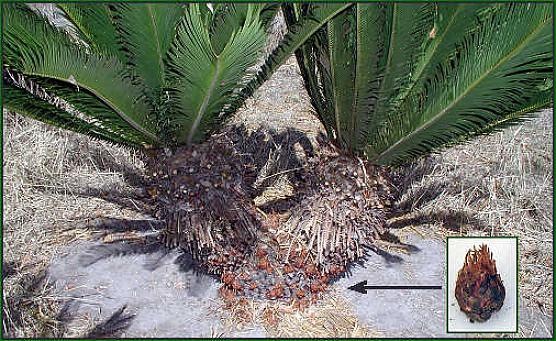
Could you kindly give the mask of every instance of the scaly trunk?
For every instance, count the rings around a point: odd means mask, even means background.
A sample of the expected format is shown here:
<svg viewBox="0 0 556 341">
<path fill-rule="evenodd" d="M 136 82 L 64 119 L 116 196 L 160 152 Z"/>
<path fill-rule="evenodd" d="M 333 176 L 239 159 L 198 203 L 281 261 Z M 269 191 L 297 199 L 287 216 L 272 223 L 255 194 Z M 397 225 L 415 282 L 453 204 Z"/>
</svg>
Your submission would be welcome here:
<svg viewBox="0 0 556 341">
<path fill-rule="evenodd" d="M 307 182 L 300 192 L 301 201 L 293 210 L 287 224 L 291 235 L 291 243 L 301 243 L 310 253 L 323 272 L 327 273 L 339 266 L 345 266 L 364 257 L 368 249 L 377 249 L 376 243 L 386 231 L 386 214 L 393 199 L 391 184 L 387 171 L 384 167 L 374 166 L 367 162 L 350 155 L 344 155 L 331 151 L 312 167 Z"/>
<path fill-rule="evenodd" d="M 274 209 L 281 204 L 256 207 L 254 201 L 261 191 L 259 182 L 269 170 L 269 165 L 283 162 L 280 155 L 291 159 L 293 148 L 278 147 L 261 136 L 249 137 L 250 143 L 244 138 L 245 132 L 227 131 L 212 137 L 208 142 L 188 148 L 179 148 L 173 152 L 158 151 L 158 156 L 153 155 L 148 162 L 152 182 L 148 190 L 155 203 L 155 216 L 168 224 L 161 237 L 168 247 L 181 247 L 195 257 L 206 271 L 220 276 L 223 283 L 220 294 L 229 299 L 239 296 L 258 298 L 289 300 L 302 307 L 318 299 L 332 279 L 343 274 L 351 262 L 359 260 L 365 255 L 365 248 L 373 248 L 385 229 L 385 209 L 391 196 L 388 179 L 383 168 L 373 166 L 351 156 L 339 155 L 331 148 L 325 148 L 324 155 L 297 172 L 296 191 L 294 198 L 286 199 L 285 204 L 290 207 L 289 213 Z M 271 174 L 280 173 L 280 169 L 271 169 Z"/>
<path fill-rule="evenodd" d="M 212 264 L 217 257 L 223 254 L 249 254 L 257 238 L 261 223 L 261 217 L 250 198 L 253 191 L 252 185 L 257 177 L 256 168 L 250 155 L 241 152 L 227 134 L 220 134 L 203 143 L 189 147 L 181 147 L 173 151 L 158 151 L 157 156 L 150 159 L 148 167 L 151 172 L 152 182 L 148 192 L 155 200 L 155 216 L 168 224 L 162 234 L 162 239 L 168 248 L 179 247 L 185 249 L 204 265 Z M 209 272 L 220 273 L 224 270 L 219 267 L 206 267 Z"/>
</svg>

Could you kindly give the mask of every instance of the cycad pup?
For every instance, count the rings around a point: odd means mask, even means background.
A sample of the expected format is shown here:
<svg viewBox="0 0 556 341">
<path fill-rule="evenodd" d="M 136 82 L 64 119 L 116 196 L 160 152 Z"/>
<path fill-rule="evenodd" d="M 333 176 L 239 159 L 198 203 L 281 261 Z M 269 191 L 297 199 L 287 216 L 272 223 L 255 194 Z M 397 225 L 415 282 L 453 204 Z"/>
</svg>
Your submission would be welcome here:
<svg viewBox="0 0 556 341">
<path fill-rule="evenodd" d="M 456 283 L 455 295 L 461 310 L 469 317 L 471 322 L 483 322 L 489 319 L 493 313 L 501 309 L 505 298 L 505 289 L 500 276 L 497 271 L 496 262 L 488 248 L 484 243 L 478 250 L 475 247 L 467 252 L 463 268 L 459 271 Z"/>
</svg>

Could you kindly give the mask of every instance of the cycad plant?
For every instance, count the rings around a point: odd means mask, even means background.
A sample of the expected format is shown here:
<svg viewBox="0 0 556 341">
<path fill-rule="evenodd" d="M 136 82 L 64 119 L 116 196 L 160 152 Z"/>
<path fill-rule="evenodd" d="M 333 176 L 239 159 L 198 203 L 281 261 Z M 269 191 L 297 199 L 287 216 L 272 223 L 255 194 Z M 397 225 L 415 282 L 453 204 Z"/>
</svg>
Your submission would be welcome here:
<svg viewBox="0 0 556 341">
<path fill-rule="evenodd" d="M 25 4 L 3 4 L 3 102 L 4 108 L 56 126 L 145 151 L 149 183 L 145 191 L 152 200 L 156 216 L 168 224 L 164 234 L 166 244 L 183 246 L 200 258 L 217 254 L 224 243 L 244 250 L 255 238 L 260 219 L 248 197 L 253 170 L 228 141 L 204 142 L 272 73 L 299 46 L 330 18 L 348 6 L 344 4 L 320 5 L 311 17 L 294 26 L 281 43 L 268 57 L 267 63 L 257 69 L 257 64 L 265 47 L 266 29 L 279 8 L 277 4 L 103 4 L 58 4 L 59 9 L 69 24 L 67 28 L 57 27 Z"/>
<path fill-rule="evenodd" d="M 553 39 L 552 6 L 548 4 L 518 3 L 492 4 L 454 4 L 360 3 L 350 7 L 332 19 L 297 51 L 296 55 L 306 87 L 316 114 L 326 129 L 328 136 L 340 154 L 325 160 L 316 168 L 315 185 L 307 189 L 309 200 L 292 215 L 292 228 L 305 237 L 305 242 L 322 259 L 353 259 L 363 254 L 362 247 L 372 245 L 372 241 L 382 233 L 384 206 L 388 206 L 391 194 L 380 182 L 387 182 L 387 170 L 376 165 L 395 166 L 482 134 L 487 134 L 522 121 L 529 114 L 552 103 Z M 311 12 L 311 4 L 288 4 L 283 7 L 288 26 L 294 25 Z"/>
<path fill-rule="evenodd" d="M 327 277 L 319 277 L 315 268 L 305 268 L 309 259 L 334 274 L 348 262 L 362 255 L 364 247 L 373 247 L 373 241 L 383 235 L 386 209 L 391 199 L 387 166 L 408 161 L 437 149 L 519 122 L 523 115 L 550 104 L 552 91 L 552 8 L 545 4 L 312 4 L 282 4 L 289 32 L 258 68 L 256 64 L 265 43 L 265 28 L 278 9 L 277 5 L 217 4 L 59 4 L 72 29 L 71 35 L 54 26 L 22 4 L 4 4 L 3 100 L 6 108 L 50 124 L 145 151 L 150 181 L 146 189 L 155 206 L 154 214 L 166 223 L 165 241 L 169 246 L 183 246 L 218 270 L 234 268 L 259 237 L 262 217 L 251 201 L 255 171 L 251 161 L 224 138 L 207 139 L 295 51 L 310 99 L 331 140 L 330 153 L 311 169 L 305 187 L 297 189 L 304 200 L 291 213 L 289 225 L 297 236 L 287 247 L 285 268 L 276 272 L 269 262 L 278 263 L 280 253 L 258 250 L 258 269 L 278 275 L 294 271 L 312 278 L 311 291 L 320 292 Z M 223 275 L 228 283 L 237 291 L 234 276 Z M 273 298 L 284 291 L 274 288 Z"/>
</svg>

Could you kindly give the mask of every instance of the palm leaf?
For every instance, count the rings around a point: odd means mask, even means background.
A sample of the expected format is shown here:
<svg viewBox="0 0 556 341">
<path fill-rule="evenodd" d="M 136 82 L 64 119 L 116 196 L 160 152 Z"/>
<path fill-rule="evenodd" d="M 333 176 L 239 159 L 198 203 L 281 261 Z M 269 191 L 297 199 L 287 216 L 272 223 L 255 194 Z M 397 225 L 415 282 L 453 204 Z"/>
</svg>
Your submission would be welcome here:
<svg viewBox="0 0 556 341">
<path fill-rule="evenodd" d="M 238 27 L 220 53 L 216 52 L 213 48 L 208 28 L 203 25 L 203 20 L 199 5 L 192 3 L 178 29 L 176 44 L 171 51 L 170 61 L 176 82 L 173 86 L 178 99 L 181 113 L 174 123 L 179 124 L 178 142 L 185 142 L 189 144 L 200 140 L 208 132 L 232 93 L 243 78 L 247 69 L 255 64 L 259 53 L 264 45 L 264 32 L 255 8 L 250 7 L 243 25 Z"/>
<path fill-rule="evenodd" d="M 63 3 L 57 5 L 62 11 L 67 19 L 72 23 L 77 30 L 78 37 L 90 46 L 93 52 L 98 54 L 117 57 L 121 62 L 125 62 L 126 58 L 119 43 L 120 39 L 113 21 L 113 17 L 108 4 L 93 3 L 89 4 Z"/>
<path fill-rule="evenodd" d="M 466 140 L 481 135 L 487 135 L 495 132 L 499 132 L 505 129 L 525 122 L 530 119 L 535 117 L 535 114 L 539 112 L 541 109 L 549 107 L 553 104 L 553 97 L 554 99 L 553 89 L 549 89 L 538 93 L 528 101 L 523 103 L 515 108 L 513 112 L 510 112 L 496 120 L 491 122 L 487 125 L 467 135 L 461 140 Z"/>
<path fill-rule="evenodd" d="M 176 28 L 185 8 L 179 4 L 119 4 L 114 7 L 115 19 L 127 57 L 127 61 L 133 68 L 134 75 L 140 78 L 140 83 L 145 95 L 152 101 L 156 101 L 165 85 L 167 59 L 167 55 L 176 33 Z"/>
<path fill-rule="evenodd" d="M 110 141 L 114 143 L 131 146 L 138 146 L 140 142 L 123 136 L 119 133 L 106 129 L 96 124 L 89 122 L 70 113 L 66 110 L 47 101 L 39 96 L 33 94 L 9 82 L 4 82 L 3 87 L 3 105 L 7 110 L 16 112 L 47 124 L 90 136 L 96 138 Z"/>
<path fill-rule="evenodd" d="M 223 115 L 225 116 L 234 112 L 243 105 L 244 101 L 252 95 L 276 70 L 281 65 L 300 47 L 318 31 L 329 20 L 352 5 L 350 4 L 343 4 L 327 3 L 325 4 L 311 4 L 307 14 L 297 23 L 289 27 L 289 31 L 277 47 L 267 58 L 261 68 L 253 79 L 237 93 L 230 105 L 225 108 Z"/>
<path fill-rule="evenodd" d="M 475 131 L 463 134 L 437 148 L 435 151 L 439 152 L 453 146 L 466 143 L 480 136 L 489 135 L 493 133 L 500 132 L 505 129 L 521 124 L 537 116 L 537 115 L 541 109 L 551 106 L 553 103 L 553 94 L 551 89 L 539 93 L 527 103 L 524 103 L 522 107 L 518 107 L 513 111 Z"/>
<path fill-rule="evenodd" d="M 550 21 L 553 15 L 548 5 L 541 4 L 405 4 L 357 4 L 352 14 L 344 13 L 343 23 L 350 22 L 343 33 L 339 15 L 296 52 L 306 87 L 319 117 L 333 141 L 344 149 L 353 153 L 363 153 L 375 163 L 396 164 L 478 135 L 517 123 L 530 111 L 546 105 L 546 95 L 538 96 L 543 90 L 538 87 L 551 78 Z M 288 27 L 295 25 L 304 14 L 302 5 L 287 5 L 285 10 Z M 355 58 L 348 52 L 352 45 L 348 40 L 355 42 Z"/>
<path fill-rule="evenodd" d="M 280 4 L 267 4 L 261 3 L 257 4 L 235 3 L 221 3 L 215 5 L 213 14 L 211 18 L 209 33 L 214 51 L 218 54 L 223 50 L 230 38 L 236 28 L 242 26 L 246 19 L 247 14 L 250 7 L 254 9 L 258 13 L 260 21 L 265 30 L 267 30 L 280 7 Z"/>
<path fill-rule="evenodd" d="M 237 3 L 239 4 L 229 3 L 222 3 L 214 7 L 214 11 L 210 21 L 209 34 L 211 41 L 211 46 L 216 54 L 220 54 L 228 43 L 231 37 L 237 29 L 237 28 L 242 26 L 246 19 L 248 8 L 252 7 L 252 5 Z"/>
<path fill-rule="evenodd" d="M 99 100 L 97 97 L 85 90 L 77 91 L 73 88 L 61 82 L 38 78 L 31 80 L 49 93 L 62 99 L 81 115 L 86 116 L 88 121 L 104 129 L 116 134 L 122 138 L 135 144 L 148 145 L 153 145 L 155 142 L 134 129 L 130 129 L 129 124 L 108 106 Z"/>
<path fill-rule="evenodd" d="M 4 34 L 4 58 L 5 65 L 22 73 L 29 76 L 62 82 L 69 86 L 74 86 L 77 91 L 84 89 L 95 96 L 114 111 L 134 129 L 140 132 L 150 140 L 157 141 L 155 126 L 146 118 L 150 107 L 143 101 L 139 100 L 141 93 L 126 77 L 125 67 L 114 57 L 101 57 L 87 53 L 73 44 L 65 33 L 56 29 L 35 14 L 19 4 L 9 4 L 4 14 L 5 29 Z"/>
<path fill-rule="evenodd" d="M 404 87 L 400 88 L 396 100 L 391 101 L 393 105 L 388 115 L 392 116 L 394 111 L 398 112 L 398 115 L 404 115 L 400 108 L 402 107 L 406 110 L 418 110 L 418 107 L 412 107 L 408 109 L 411 105 L 420 105 L 415 100 L 427 80 L 427 78 L 435 67 L 455 53 L 457 43 L 461 41 L 462 37 L 478 29 L 479 18 L 485 18 L 500 8 L 500 5 L 493 6 L 488 4 L 473 4 L 463 3 L 458 5 L 448 4 L 437 4 L 434 21 L 432 28 L 428 25 L 425 29 L 420 31 L 425 40 L 421 55 L 416 55 L 418 60 L 410 74 L 409 82 Z M 377 129 L 372 132 L 368 132 L 369 139 L 367 144 L 376 144 L 372 137 L 377 135 Z M 387 125 L 387 122 L 381 121 L 381 126 Z M 374 124 L 375 128 L 379 127 L 379 124 Z"/>
<path fill-rule="evenodd" d="M 330 63 L 330 71 L 332 82 L 332 100 L 334 104 L 334 108 L 337 136 L 336 138 L 340 145 L 349 150 L 349 134 L 350 130 L 348 126 L 351 120 L 353 101 L 354 102 L 356 70 L 355 30 L 356 22 L 354 14 L 354 6 L 337 15 L 336 17 L 328 21 L 327 25 L 329 61 Z"/>
<path fill-rule="evenodd" d="M 316 110 L 316 113 L 321 121 L 326 122 L 325 127 L 328 134 L 332 136 L 334 132 L 332 128 L 335 124 L 335 119 L 333 110 L 333 106 L 327 98 L 333 98 L 324 92 L 332 86 L 327 88 L 320 86 L 319 82 L 324 66 L 317 54 L 321 51 L 320 47 L 323 41 L 322 36 L 327 34 L 324 28 L 312 36 L 299 48 L 295 51 L 295 55 L 300 68 L 300 72 L 309 95 L 311 103 Z M 284 3 L 282 6 L 285 20 L 288 27 L 295 25 L 302 19 L 304 8 L 308 8 L 308 4 L 292 3 Z M 324 53 L 328 56 L 327 49 Z M 325 72 L 329 72 L 328 67 Z"/>
<path fill-rule="evenodd" d="M 367 145 L 375 146 L 374 138 L 385 124 L 389 116 L 398 111 L 398 103 L 400 94 L 411 80 L 411 76 L 415 64 L 422 52 L 422 46 L 426 38 L 426 32 L 431 30 L 433 22 L 433 4 L 407 4 L 395 3 L 387 7 L 387 14 L 384 47 L 384 58 L 379 61 L 379 85 L 377 90 L 372 89 L 377 100 L 374 110 L 368 114 L 366 132 L 368 136 Z M 368 148 L 369 153 L 372 148 Z"/>
<path fill-rule="evenodd" d="M 487 9 L 492 9 L 492 5 L 484 4 L 476 4 L 462 3 L 457 5 L 449 4 L 438 4 L 436 16 L 434 24 L 431 30 L 427 33 L 426 42 L 426 46 L 421 57 L 411 75 L 411 85 L 406 89 L 404 89 L 402 97 L 406 97 L 409 92 L 417 85 L 421 84 L 426 78 L 422 75 L 428 75 L 433 68 L 448 57 L 454 52 L 456 45 L 464 35 L 470 33 L 478 28 L 477 21 L 478 14 Z"/>
<path fill-rule="evenodd" d="M 384 5 L 378 6 L 371 4 L 357 4 L 356 11 L 356 59 L 352 113 L 346 128 L 346 135 L 350 138 L 348 145 L 353 151 L 357 151 L 366 145 L 373 122 L 372 117 L 367 113 L 375 111 L 378 98 L 377 94 L 381 79 L 381 70 L 380 66 L 384 64 L 385 54 L 385 41 L 386 17 L 387 13 Z"/>
<path fill-rule="evenodd" d="M 396 163 L 425 154 L 449 144 L 461 136 L 475 134 L 497 122 L 504 122 L 506 117 L 527 106 L 529 102 L 538 96 L 538 85 L 551 78 L 552 70 L 552 9 L 550 5 L 538 4 L 512 4 L 503 7 L 494 13 L 482 23 L 480 29 L 467 35 L 458 48 L 458 54 L 436 68 L 420 95 L 415 97 L 425 99 L 419 111 L 411 111 L 408 116 L 391 120 L 389 129 L 382 131 L 379 139 L 378 153 L 372 159 L 379 163 Z"/>
</svg>

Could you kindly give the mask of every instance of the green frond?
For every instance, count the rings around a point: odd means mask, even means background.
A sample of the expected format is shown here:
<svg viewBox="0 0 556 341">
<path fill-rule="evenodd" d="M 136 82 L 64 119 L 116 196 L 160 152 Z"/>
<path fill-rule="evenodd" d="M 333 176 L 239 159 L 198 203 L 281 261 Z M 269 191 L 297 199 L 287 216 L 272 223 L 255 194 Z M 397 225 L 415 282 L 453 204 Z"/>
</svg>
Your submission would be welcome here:
<svg viewBox="0 0 556 341">
<path fill-rule="evenodd" d="M 331 79 L 327 65 L 329 65 L 328 52 L 324 45 L 327 39 L 322 36 L 327 36 L 325 27 L 314 34 L 300 47 L 295 51 L 295 55 L 300 68 L 300 72 L 304 82 L 305 87 L 309 94 L 310 101 L 314 108 L 319 119 L 324 122 L 325 129 L 331 137 L 334 133 L 335 119 L 332 101 L 327 100 L 333 97 L 332 93 L 328 93 L 332 87 Z M 308 4 L 292 3 L 284 3 L 282 6 L 285 20 L 288 27 L 295 25 L 302 19 L 303 8 Z M 320 81 L 329 84 L 329 86 L 321 86 Z M 320 59 L 317 54 L 321 53 Z M 326 58 L 326 62 L 322 61 Z"/>
<path fill-rule="evenodd" d="M 462 3 L 457 5 L 451 4 L 436 4 L 437 10 L 434 16 L 434 22 L 432 27 L 429 32 L 424 31 L 425 39 L 423 51 L 413 69 L 408 84 L 399 90 L 393 111 L 401 107 L 408 108 L 409 103 L 418 95 L 434 68 L 451 56 L 456 52 L 457 44 L 461 41 L 462 37 L 480 28 L 479 22 L 491 15 L 501 8 L 500 5 Z M 410 110 L 418 110 L 416 107 Z M 369 143 L 373 143 L 372 139 Z"/>
<path fill-rule="evenodd" d="M 342 148 L 356 154 L 366 154 L 371 161 L 382 164 L 398 164 L 479 135 L 488 133 L 519 122 L 530 112 L 546 105 L 548 96 L 544 91 L 552 91 L 552 26 L 552 8 L 546 4 L 437 4 L 376 3 L 355 5 L 355 10 L 346 12 L 332 20 L 296 52 L 304 82 L 318 116 L 332 139 Z M 293 28 L 306 14 L 303 5 L 285 5 L 286 23 Z"/>
<path fill-rule="evenodd" d="M 168 52 L 176 34 L 176 27 L 184 12 L 185 8 L 180 4 L 120 4 L 114 5 L 115 20 L 127 57 L 127 63 L 132 66 L 134 75 L 140 78 L 140 83 L 145 95 L 152 101 L 156 101 L 165 85 Z"/>
<path fill-rule="evenodd" d="M 280 9 L 280 4 L 278 3 L 261 3 L 260 6 L 263 6 L 262 7 L 260 11 L 260 18 L 263 26 L 267 31 L 270 26 L 271 25 L 274 18 L 279 11 Z"/>
<path fill-rule="evenodd" d="M 370 114 L 376 110 L 378 99 L 377 93 L 381 82 L 381 66 L 385 57 L 385 38 L 387 14 L 385 6 L 377 6 L 373 4 L 357 4 L 355 13 L 356 19 L 356 59 L 353 103 L 351 116 L 347 120 L 346 134 L 350 139 L 347 144 L 351 150 L 355 152 L 362 149 L 367 143 L 369 132 L 373 127 L 373 120 Z"/>
<path fill-rule="evenodd" d="M 24 115 L 50 125 L 73 131 L 79 133 L 88 135 L 95 138 L 106 140 L 119 144 L 136 147 L 140 145 L 140 141 L 124 137 L 119 133 L 106 129 L 99 125 L 82 119 L 58 106 L 30 93 L 24 89 L 18 87 L 12 83 L 3 82 L 3 107 L 8 110 Z"/>
<path fill-rule="evenodd" d="M 75 26 L 78 35 L 80 39 L 87 43 L 93 52 L 100 55 L 117 57 L 123 63 L 127 60 L 120 45 L 120 39 L 115 27 L 113 20 L 113 14 L 111 12 L 108 4 L 100 3 L 81 4 L 75 3 L 61 3 L 56 5 L 63 11 L 65 17 Z"/>
<path fill-rule="evenodd" d="M 214 7 L 214 11 L 210 21 L 209 34 L 212 48 L 216 54 L 221 53 L 236 30 L 237 28 L 242 26 L 246 19 L 247 13 L 247 9 L 251 5 L 239 3 L 236 4 L 232 3 L 221 3 Z"/>
<path fill-rule="evenodd" d="M 332 82 L 332 98 L 335 116 L 337 139 L 341 146 L 349 149 L 349 140 L 351 139 L 349 125 L 351 121 L 353 100 L 354 102 L 356 70 L 356 42 L 355 38 L 356 31 L 355 6 L 354 6 L 337 15 L 336 17 L 328 21 L 327 25 L 329 61 L 330 63 L 330 71 Z"/>
<path fill-rule="evenodd" d="M 553 103 L 554 94 L 553 93 L 553 89 L 549 89 L 538 93 L 538 94 L 515 108 L 513 112 L 510 112 L 496 120 L 491 122 L 483 127 L 463 137 L 461 140 L 466 140 L 481 135 L 487 135 L 522 123 L 536 116 L 534 115 L 539 112 L 539 110 L 550 107 Z"/>
<path fill-rule="evenodd" d="M 76 91 L 85 90 L 92 94 L 113 110 L 134 129 L 146 136 L 150 140 L 157 141 L 155 128 L 146 117 L 150 109 L 147 103 L 141 100 L 141 92 L 127 79 L 125 67 L 114 57 L 103 57 L 89 53 L 71 42 L 67 35 L 53 27 L 35 14 L 27 10 L 20 4 L 6 4 L 4 15 L 5 30 L 4 35 L 4 62 L 6 66 L 28 76 L 58 81 L 74 87 Z"/>
<path fill-rule="evenodd" d="M 331 19 L 352 5 L 352 4 L 324 3 L 320 4 L 311 4 L 308 10 L 308 14 L 295 24 L 289 27 L 289 31 L 277 47 L 267 58 L 259 71 L 253 79 L 236 94 L 230 105 L 225 108 L 223 115 L 225 116 L 234 112 L 243 105 L 244 101 L 252 95 L 276 70 L 281 65 L 300 47 Z"/>
<path fill-rule="evenodd" d="M 208 28 L 203 23 L 203 18 L 198 4 L 191 4 L 183 20 L 178 27 L 176 44 L 170 52 L 170 61 L 175 82 L 172 86 L 179 102 L 180 112 L 174 123 L 179 126 L 178 143 L 189 143 L 200 141 L 211 128 L 234 91 L 245 77 L 247 69 L 255 64 L 259 53 L 264 46 L 265 36 L 257 11 L 254 7 L 249 7 L 244 23 L 236 28 L 219 54 L 213 48 Z"/>
<path fill-rule="evenodd" d="M 552 90 L 540 92 L 534 99 L 531 99 L 528 103 L 524 103 L 522 107 L 517 107 L 515 111 L 511 112 L 475 131 L 460 135 L 459 137 L 454 139 L 435 149 L 436 153 L 456 145 L 467 143 L 480 136 L 488 135 L 493 133 L 500 132 L 505 129 L 521 124 L 536 117 L 540 110 L 549 107 L 553 104 L 553 95 Z"/>
<path fill-rule="evenodd" d="M 211 39 L 211 43 L 215 53 L 219 54 L 226 45 L 235 30 L 243 25 L 246 19 L 248 11 L 253 11 L 257 13 L 262 26 L 266 31 L 280 7 L 280 4 L 271 4 L 259 3 L 255 4 L 237 3 L 220 3 L 214 5 L 214 11 L 211 16 L 210 21 L 209 35 Z"/>
<path fill-rule="evenodd" d="M 129 124 L 124 120 L 113 110 L 92 94 L 84 90 L 77 91 L 72 87 L 62 82 L 42 79 L 30 79 L 47 92 L 65 101 L 75 110 L 87 118 L 87 121 L 105 129 L 120 136 L 120 138 L 131 142 L 134 144 L 149 145 L 156 143 L 135 129 L 130 129 Z"/>
<path fill-rule="evenodd" d="M 424 99 L 418 110 L 412 110 L 403 115 L 394 115 L 388 124 L 388 128 L 381 131 L 378 140 L 380 144 L 374 148 L 378 153 L 372 159 L 379 163 L 399 163 L 411 158 L 426 154 L 438 149 L 465 135 L 474 135 L 497 122 L 504 122 L 506 117 L 529 105 L 530 101 L 538 96 L 539 91 L 538 86 L 552 77 L 552 9 L 550 5 L 540 4 L 510 4 L 502 7 L 481 23 L 481 27 L 474 32 L 467 34 L 459 44 L 457 54 L 439 65 L 429 77 L 423 91 L 414 97 Z"/>
<path fill-rule="evenodd" d="M 398 110 L 398 105 L 400 94 L 403 90 L 410 83 L 415 64 L 421 55 L 423 46 L 427 38 L 428 32 L 433 28 L 434 4 L 429 3 L 423 4 L 409 4 L 395 3 L 387 7 L 386 27 L 384 45 L 384 57 L 379 66 L 380 77 L 378 90 L 376 90 L 377 102 L 373 112 L 368 114 L 366 131 L 368 135 L 367 144 L 375 145 L 373 139 L 390 115 Z"/>
</svg>

